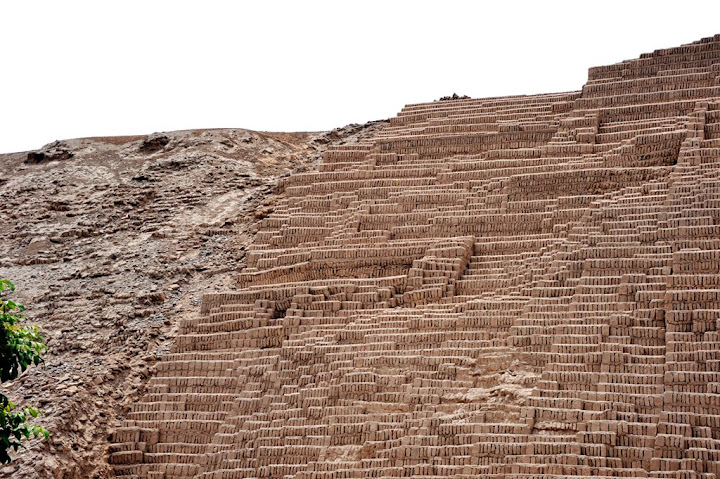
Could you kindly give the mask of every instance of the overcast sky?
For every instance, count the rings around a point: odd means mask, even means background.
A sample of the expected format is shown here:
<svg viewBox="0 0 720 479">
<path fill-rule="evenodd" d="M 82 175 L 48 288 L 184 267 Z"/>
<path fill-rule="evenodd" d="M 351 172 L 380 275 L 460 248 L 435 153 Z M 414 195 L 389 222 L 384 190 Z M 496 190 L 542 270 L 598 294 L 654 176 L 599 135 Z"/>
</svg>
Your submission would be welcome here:
<svg viewBox="0 0 720 479">
<path fill-rule="evenodd" d="M 588 67 L 618 62 L 655 49 L 676 46 L 720 33 L 720 0 L 697 1 L 477 1 L 264 1 L 56 1 L 3 0 L 0 4 L 0 153 L 35 149 L 54 140 L 79 137 L 139 134 L 180 129 L 234 127 L 270 131 L 316 131 L 393 116 L 406 104 L 433 100 L 453 92 L 478 97 L 579 90 L 586 80 Z"/>
</svg>

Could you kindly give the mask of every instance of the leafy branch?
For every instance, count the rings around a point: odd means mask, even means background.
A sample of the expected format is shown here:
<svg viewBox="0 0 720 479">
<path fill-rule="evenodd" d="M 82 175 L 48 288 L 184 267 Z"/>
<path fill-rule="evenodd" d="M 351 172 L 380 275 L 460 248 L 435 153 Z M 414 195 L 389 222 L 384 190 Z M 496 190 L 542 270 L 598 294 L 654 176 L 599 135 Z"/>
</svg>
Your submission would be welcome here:
<svg viewBox="0 0 720 479">
<path fill-rule="evenodd" d="M 14 284 L 8 280 L 0 278 L 0 382 L 5 382 L 16 378 L 29 367 L 43 362 L 42 355 L 48 350 L 37 325 L 24 326 L 20 323 L 26 318 L 22 313 L 26 309 L 23 305 L 2 297 L 3 292 L 16 290 Z M 36 438 L 41 436 L 46 439 L 50 436 L 47 430 L 41 427 L 28 424 L 28 420 L 37 417 L 40 411 L 31 407 L 20 408 L 12 402 L 4 395 L 0 393 L 0 462 L 7 463 L 11 461 L 9 454 L 10 449 L 17 451 L 22 445 L 22 439 Z"/>
</svg>

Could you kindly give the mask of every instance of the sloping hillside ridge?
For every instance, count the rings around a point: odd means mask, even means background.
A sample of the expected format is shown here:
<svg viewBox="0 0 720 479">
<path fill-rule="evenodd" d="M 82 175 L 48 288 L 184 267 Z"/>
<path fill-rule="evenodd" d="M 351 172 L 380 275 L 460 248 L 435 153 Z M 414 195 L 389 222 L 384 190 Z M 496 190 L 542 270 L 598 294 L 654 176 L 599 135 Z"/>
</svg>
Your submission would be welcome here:
<svg viewBox="0 0 720 479">
<path fill-rule="evenodd" d="M 643 55 L 638 59 L 591 69 L 581 92 L 483 99 L 458 99 L 406 106 L 375 138 L 329 149 L 317 171 L 294 174 L 283 181 L 282 196 L 246 251 L 247 267 L 238 273 L 237 290 L 204 296 L 200 314 L 182 324 L 172 353 L 164 355 L 142 398 L 113 436 L 110 457 L 117 477 L 179 479 L 283 478 L 306 479 L 427 477 L 597 477 L 716 478 L 720 470 L 720 235 L 720 35 L 691 44 Z"/>
<path fill-rule="evenodd" d="M 0 155 L 3 176 L 0 180 L 0 276 L 13 280 L 18 288 L 17 298 L 27 306 L 31 321 L 43 327 L 50 348 L 44 364 L 2 388 L 15 401 L 37 405 L 44 411 L 39 421 L 53 433 L 48 442 L 30 442 L 28 450 L 19 452 L 10 466 L 0 466 L 0 477 L 44 479 L 52 478 L 79 479 L 112 477 L 107 461 L 108 436 L 131 405 L 144 394 L 147 378 L 154 374 L 156 359 L 168 352 L 182 320 L 195 316 L 203 293 L 231 289 L 246 260 L 245 251 L 257 230 L 259 221 L 273 210 L 277 196 L 274 192 L 279 180 L 292 172 L 314 169 L 326 147 L 367 135 L 382 125 L 382 121 L 317 133 L 266 133 L 239 129 L 193 130 L 128 137 L 92 138 L 54 142 L 35 152 Z"/>
</svg>

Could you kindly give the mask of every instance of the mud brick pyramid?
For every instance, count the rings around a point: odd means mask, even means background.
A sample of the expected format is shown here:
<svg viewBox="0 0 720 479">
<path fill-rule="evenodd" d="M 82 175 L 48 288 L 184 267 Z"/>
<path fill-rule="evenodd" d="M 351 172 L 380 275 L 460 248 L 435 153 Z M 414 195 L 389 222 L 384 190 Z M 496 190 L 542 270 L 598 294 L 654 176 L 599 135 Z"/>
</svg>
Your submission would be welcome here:
<svg viewBox="0 0 720 479">
<path fill-rule="evenodd" d="M 296 479 L 540 477 L 720 478 L 720 39 L 719 35 L 687 45 L 643 55 L 638 59 L 592 69 L 582 91 L 532 96 L 451 100 L 406 106 L 372 141 L 331 149 L 316 172 L 291 175 L 282 186 L 282 203 L 263 223 L 234 292 L 206 296 L 197 319 L 182 325 L 173 353 L 162 359 L 144 397 L 114 434 L 109 456 L 117 477 L 164 479 L 292 478 Z"/>
</svg>

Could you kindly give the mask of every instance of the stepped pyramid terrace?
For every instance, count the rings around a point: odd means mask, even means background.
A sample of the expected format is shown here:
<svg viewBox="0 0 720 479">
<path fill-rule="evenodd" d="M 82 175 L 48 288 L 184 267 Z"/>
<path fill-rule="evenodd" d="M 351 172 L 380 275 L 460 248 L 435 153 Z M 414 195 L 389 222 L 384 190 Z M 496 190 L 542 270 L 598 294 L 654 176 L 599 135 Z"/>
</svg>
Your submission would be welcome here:
<svg viewBox="0 0 720 479">
<path fill-rule="evenodd" d="M 109 458 L 118 479 L 179 479 L 542 478 L 612 477 L 678 479 L 720 478 L 720 34 L 685 46 L 654 51 L 637 59 L 591 69 L 581 91 L 481 99 L 462 98 L 408 105 L 371 139 L 331 148 L 315 171 L 289 175 L 280 186 L 281 202 L 262 222 L 234 290 L 205 296 L 195 318 L 183 323 L 172 352 L 163 357 L 143 396 L 113 435 Z"/>
</svg>

